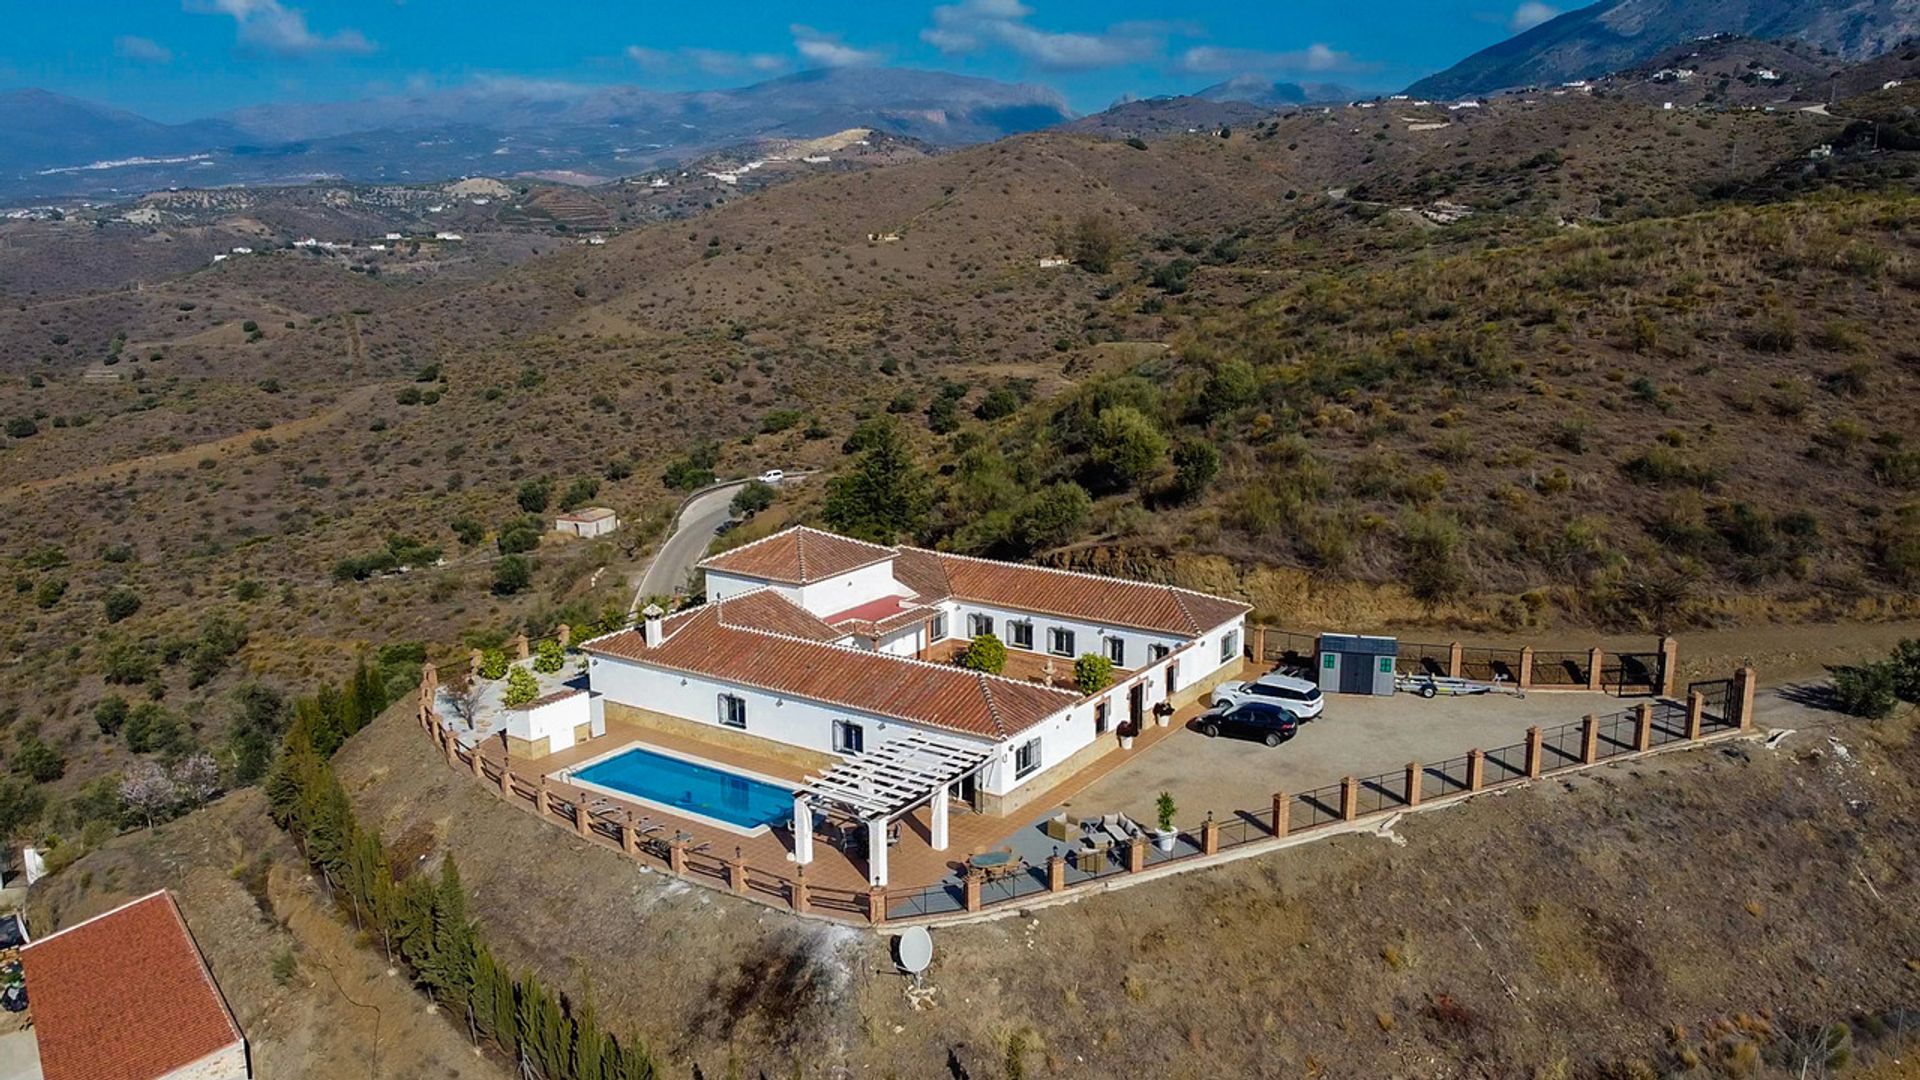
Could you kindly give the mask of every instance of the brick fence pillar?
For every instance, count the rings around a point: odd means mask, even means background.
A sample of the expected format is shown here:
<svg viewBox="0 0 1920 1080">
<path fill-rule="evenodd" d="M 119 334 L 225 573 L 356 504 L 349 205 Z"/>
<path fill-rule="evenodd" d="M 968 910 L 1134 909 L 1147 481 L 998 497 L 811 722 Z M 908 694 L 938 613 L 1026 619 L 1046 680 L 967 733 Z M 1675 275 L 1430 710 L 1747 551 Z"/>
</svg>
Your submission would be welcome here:
<svg viewBox="0 0 1920 1080">
<path fill-rule="evenodd" d="M 1528 778 L 1537 779 L 1541 775 L 1543 752 L 1543 730 L 1537 725 L 1527 728 L 1525 746 L 1525 771 Z"/>
<path fill-rule="evenodd" d="M 458 741 L 451 731 L 442 728 L 443 747 L 447 763 L 451 766 L 458 767 Z"/>
<path fill-rule="evenodd" d="M 1651 749 L 1653 726 L 1653 705 L 1643 702 L 1635 708 L 1635 750 L 1643 752 Z"/>
<path fill-rule="evenodd" d="M 1285 837 L 1289 831 L 1291 798 L 1286 792 L 1275 792 L 1272 799 L 1270 830 L 1275 837 Z"/>
<path fill-rule="evenodd" d="M 1467 791 L 1476 792 L 1482 789 L 1484 782 L 1484 751 L 1478 748 L 1469 751 L 1467 766 Z"/>
<path fill-rule="evenodd" d="M 868 894 L 867 905 L 869 921 L 874 926 L 880 926 L 885 924 L 887 920 L 887 893 L 884 886 L 875 885 L 870 887 Z M 969 910 L 979 910 L 975 907 Z"/>
<path fill-rule="evenodd" d="M 550 794 L 547 780 L 544 776 L 540 778 L 537 792 L 535 808 L 538 815 L 543 818 L 552 816 L 553 812 L 550 801 Z"/>
<path fill-rule="evenodd" d="M 729 861 L 728 868 L 729 884 L 734 893 L 744 895 L 748 890 L 748 869 L 737 847 L 734 859 Z"/>
<path fill-rule="evenodd" d="M 482 755 L 477 744 L 471 755 L 469 763 L 470 771 L 474 777 L 484 779 Z"/>
<path fill-rule="evenodd" d="M 1603 687 L 1602 677 L 1605 653 L 1601 648 L 1595 647 L 1589 650 L 1588 677 L 1587 690 L 1592 691 L 1600 691 Z"/>
<path fill-rule="evenodd" d="M 796 876 L 789 886 L 789 900 L 792 910 L 797 913 L 805 913 L 809 907 L 808 888 L 804 874 L 804 865 L 796 867 Z"/>
<path fill-rule="evenodd" d="M 638 831 L 630 813 L 626 820 L 622 822 L 620 829 L 620 838 L 623 851 L 630 857 L 638 857 L 639 853 L 638 840 Z"/>
<path fill-rule="evenodd" d="M 1128 847 L 1127 856 L 1127 868 L 1130 873 L 1137 873 L 1144 870 L 1146 861 L 1147 842 L 1144 836 L 1135 836 Z"/>
<path fill-rule="evenodd" d="M 1415 761 L 1407 764 L 1405 768 L 1405 777 L 1404 800 L 1408 807 L 1416 807 L 1420 805 L 1422 798 L 1422 767 L 1419 762 Z"/>
<path fill-rule="evenodd" d="M 1754 727 L 1753 709 L 1757 679 L 1755 669 L 1750 666 L 1744 666 L 1737 670 L 1734 677 L 1730 704 L 1738 713 L 1738 729 L 1744 732 L 1752 731 Z"/>
<path fill-rule="evenodd" d="M 1586 714 L 1582 720 L 1582 739 L 1580 760 L 1582 764 L 1591 764 L 1599 760 L 1598 747 L 1599 720 L 1595 714 Z"/>
<path fill-rule="evenodd" d="M 668 857 L 669 868 L 676 876 L 686 876 L 686 857 L 687 851 L 686 844 L 682 841 L 675 839 L 669 843 Z"/>
<path fill-rule="evenodd" d="M 1049 857 L 1047 865 L 1048 877 L 1048 888 L 1050 892 L 1062 892 L 1066 887 L 1065 876 L 1066 862 L 1063 857 L 1056 853 Z"/>
<path fill-rule="evenodd" d="M 982 909 L 982 877 L 977 871 L 969 871 L 965 876 L 963 882 L 963 894 L 965 911 L 976 912 Z"/>
<path fill-rule="evenodd" d="M 571 627 L 567 624 L 559 624 L 556 628 L 555 637 L 563 649 L 568 647 L 571 637 Z"/>
<path fill-rule="evenodd" d="M 469 673 L 470 677 L 478 675 L 483 661 L 482 651 L 476 648 L 470 651 L 469 664 Z"/>
<path fill-rule="evenodd" d="M 504 798 L 511 799 L 513 794 L 512 785 L 512 775 L 507 765 L 503 762 L 499 783 L 499 793 Z"/>
<path fill-rule="evenodd" d="M 1688 698 L 1686 717 L 1686 737 L 1690 740 L 1697 740 L 1702 737 L 1705 707 L 1705 695 L 1698 691 L 1691 691 Z"/>
<path fill-rule="evenodd" d="M 1678 673 L 1678 643 L 1676 638 L 1668 635 L 1660 638 L 1659 649 L 1661 660 L 1660 682 L 1657 692 L 1660 696 L 1670 698 L 1674 695 Z"/>
<path fill-rule="evenodd" d="M 1533 678 L 1534 650 L 1530 645 L 1521 649 L 1517 677 L 1517 685 L 1520 690 L 1531 690 Z"/>
<path fill-rule="evenodd" d="M 1463 647 L 1459 641 L 1450 642 L 1448 668 L 1450 678 L 1461 678 L 1463 670 Z"/>
<path fill-rule="evenodd" d="M 516 658 L 520 660 L 526 660 L 530 654 L 528 637 L 524 632 L 516 635 L 512 642 Z"/>
<path fill-rule="evenodd" d="M 587 806 L 584 796 L 577 795 L 572 801 L 574 812 L 576 830 L 581 838 L 590 839 L 592 818 Z"/>
<path fill-rule="evenodd" d="M 1359 785 L 1355 777 L 1348 775 L 1341 778 L 1341 820 L 1350 821 L 1357 819 L 1358 813 L 1358 795 Z"/>
<path fill-rule="evenodd" d="M 1201 845 L 1202 853 L 1206 855 L 1218 854 L 1219 846 L 1219 827 L 1210 815 L 1203 824 L 1201 832 Z"/>
<path fill-rule="evenodd" d="M 1263 664 L 1265 659 L 1265 647 L 1266 627 L 1258 624 L 1253 630 L 1250 643 L 1251 659 L 1255 664 Z"/>
</svg>

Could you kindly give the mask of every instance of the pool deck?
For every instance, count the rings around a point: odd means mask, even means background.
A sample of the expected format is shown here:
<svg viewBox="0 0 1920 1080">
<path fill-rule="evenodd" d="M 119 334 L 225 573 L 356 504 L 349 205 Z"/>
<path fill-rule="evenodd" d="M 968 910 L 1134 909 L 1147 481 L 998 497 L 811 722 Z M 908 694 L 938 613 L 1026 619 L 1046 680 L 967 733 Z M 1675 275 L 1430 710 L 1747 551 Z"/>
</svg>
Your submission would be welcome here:
<svg viewBox="0 0 1920 1080">
<path fill-rule="evenodd" d="M 679 815 L 598 789 L 587 789 L 566 781 L 560 774 L 573 767 L 633 745 L 663 750 L 786 783 L 799 784 L 809 773 L 798 764 L 621 720 L 609 718 L 605 734 L 536 760 L 516 759 L 506 762 L 518 777 L 540 776 L 561 799 L 603 800 L 629 811 L 635 820 L 661 824 L 666 835 L 681 831 L 693 836 L 692 845 L 718 858 L 740 857 L 746 864 L 790 879 L 795 874 L 790 826 L 782 825 L 745 835 L 715 826 L 711 821 Z M 1147 726 L 1130 751 L 1113 750 L 1030 800 L 1023 809 L 1008 817 L 977 813 L 958 801 L 951 805 L 948 849 L 933 851 L 927 809 L 924 805 L 901 818 L 902 838 L 889 852 L 889 888 L 898 889 L 930 885 L 962 875 L 968 856 L 1009 847 L 1034 866 L 1044 862 L 1052 847 L 1037 826 L 1085 788 L 1137 759 L 1142 753 L 1180 731 L 1184 722 L 1205 709 L 1197 702 L 1181 710 L 1168 727 Z M 865 857 L 854 857 L 818 834 L 806 878 L 812 885 L 859 891 L 868 888 Z M 498 765 L 507 757 L 499 738 L 482 738 L 477 749 L 489 761 Z"/>
</svg>

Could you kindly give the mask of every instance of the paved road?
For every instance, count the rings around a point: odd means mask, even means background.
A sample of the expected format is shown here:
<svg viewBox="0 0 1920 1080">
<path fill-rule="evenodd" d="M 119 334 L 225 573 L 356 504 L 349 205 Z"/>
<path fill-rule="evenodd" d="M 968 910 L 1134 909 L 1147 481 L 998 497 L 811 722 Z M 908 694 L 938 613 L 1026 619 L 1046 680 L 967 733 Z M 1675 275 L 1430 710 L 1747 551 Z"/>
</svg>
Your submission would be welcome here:
<svg viewBox="0 0 1920 1080">
<path fill-rule="evenodd" d="M 724 522 L 729 518 L 729 505 L 733 497 L 747 481 L 743 480 L 699 495 L 688 504 L 680 517 L 676 530 L 665 542 L 641 576 L 631 608 L 637 611 L 649 596 L 669 595 L 684 584 L 695 565 L 702 558 Z"/>
</svg>

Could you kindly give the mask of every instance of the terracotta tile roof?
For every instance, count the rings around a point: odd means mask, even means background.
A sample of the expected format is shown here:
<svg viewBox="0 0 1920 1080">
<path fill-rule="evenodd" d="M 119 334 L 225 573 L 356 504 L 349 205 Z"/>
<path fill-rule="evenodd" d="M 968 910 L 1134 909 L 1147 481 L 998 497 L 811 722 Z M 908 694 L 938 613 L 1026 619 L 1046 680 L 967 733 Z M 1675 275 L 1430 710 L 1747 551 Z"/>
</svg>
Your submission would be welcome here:
<svg viewBox="0 0 1920 1080">
<path fill-rule="evenodd" d="M 895 565 L 896 576 L 904 581 L 909 574 L 921 601 L 931 601 L 945 597 L 1119 626 L 1184 635 L 1199 635 L 1250 610 L 1250 604 L 1172 586 L 902 547 Z M 924 589 L 943 587 L 945 591 L 931 596 Z"/>
<path fill-rule="evenodd" d="M 584 692 L 577 688 L 563 688 L 539 697 L 521 705 L 508 707 L 520 711 L 531 711 L 564 700 Z"/>
<path fill-rule="evenodd" d="M 588 653 L 696 675 L 975 736 L 1000 739 L 1031 727 L 1079 701 L 1078 694 L 920 661 L 727 624 L 717 606 L 709 603 L 679 623 L 657 648 L 648 648 L 640 630 L 627 630 L 584 644 Z"/>
<path fill-rule="evenodd" d="M 758 589 L 714 602 L 721 622 L 730 627 L 759 630 L 816 641 L 829 642 L 845 638 L 846 632 L 832 626 L 770 589 Z"/>
<path fill-rule="evenodd" d="M 702 561 L 698 567 L 788 584 L 806 584 L 830 578 L 892 558 L 894 549 L 802 526 L 788 529 Z"/>
<path fill-rule="evenodd" d="M 151 1080 L 199 1060 L 243 1039 L 170 893 L 160 891 L 26 946 L 22 953 L 44 1077 L 48 1080 Z"/>
</svg>

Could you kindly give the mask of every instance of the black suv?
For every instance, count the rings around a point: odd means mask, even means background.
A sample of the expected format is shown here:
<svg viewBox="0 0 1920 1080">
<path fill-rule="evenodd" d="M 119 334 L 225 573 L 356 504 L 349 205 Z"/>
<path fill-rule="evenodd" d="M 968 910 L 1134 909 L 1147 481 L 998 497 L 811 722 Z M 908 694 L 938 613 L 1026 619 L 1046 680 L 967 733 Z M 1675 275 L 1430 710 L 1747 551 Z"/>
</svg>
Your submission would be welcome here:
<svg viewBox="0 0 1920 1080">
<path fill-rule="evenodd" d="M 1225 734 L 1256 738 L 1272 748 L 1296 735 L 1300 721 L 1295 714 L 1279 706 L 1263 701 L 1248 701 L 1235 705 L 1215 708 L 1200 716 L 1197 722 L 1199 732 L 1210 738 Z"/>
</svg>

